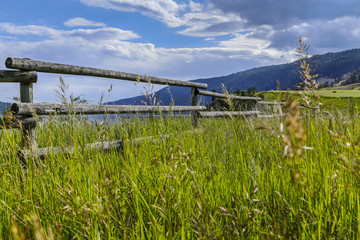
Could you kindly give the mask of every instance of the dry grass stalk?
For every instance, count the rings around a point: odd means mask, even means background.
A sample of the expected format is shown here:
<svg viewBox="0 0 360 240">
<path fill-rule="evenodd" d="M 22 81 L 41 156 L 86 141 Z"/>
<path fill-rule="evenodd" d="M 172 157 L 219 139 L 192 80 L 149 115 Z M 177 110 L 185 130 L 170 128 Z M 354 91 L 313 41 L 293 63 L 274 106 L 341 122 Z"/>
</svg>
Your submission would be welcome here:
<svg viewBox="0 0 360 240">
<path fill-rule="evenodd" d="M 301 37 L 298 39 L 299 46 L 296 51 L 296 54 L 299 58 L 297 62 L 298 67 L 297 74 L 299 75 L 302 82 L 299 84 L 301 89 L 305 90 L 300 92 L 300 96 L 301 94 L 302 99 L 308 107 L 314 107 L 314 105 L 320 105 L 319 99 L 319 95 L 314 92 L 319 87 L 316 81 L 319 75 L 314 73 L 316 71 L 318 63 L 315 60 L 311 60 L 311 57 L 309 54 L 309 50 L 310 46 L 303 41 Z M 314 59 L 316 56 L 312 57 Z"/>
<path fill-rule="evenodd" d="M 287 112 L 285 123 L 285 129 L 283 123 L 281 123 L 281 127 L 282 137 L 283 141 L 285 144 L 284 156 L 289 159 L 289 164 L 292 170 L 291 176 L 293 180 L 297 180 L 300 178 L 300 174 L 298 170 L 298 166 L 300 162 L 303 152 L 304 147 L 303 146 L 304 141 L 306 140 L 305 131 L 300 124 L 300 115 L 299 104 L 297 100 L 292 101 L 288 97 L 285 108 Z"/>
</svg>

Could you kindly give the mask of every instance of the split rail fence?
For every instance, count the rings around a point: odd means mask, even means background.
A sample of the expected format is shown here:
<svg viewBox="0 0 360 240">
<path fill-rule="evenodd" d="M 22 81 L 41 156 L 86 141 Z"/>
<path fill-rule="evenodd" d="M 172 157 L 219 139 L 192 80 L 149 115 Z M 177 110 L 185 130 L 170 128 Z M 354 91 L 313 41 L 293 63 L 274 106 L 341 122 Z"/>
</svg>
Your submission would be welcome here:
<svg viewBox="0 0 360 240">
<path fill-rule="evenodd" d="M 70 153 L 74 151 L 74 147 L 63 147 L 38 149 L 35 138 L 35 129 L 37 122 L 34 115 L 69 114 L 69 109 L 67 105 L 63 104 L 39 103 L 33 103 L 33 84 L 37 82 L 38 77 L 36 72 L 76 75 L 98 77 L 158 84 L 172 86 L 186 87 L 191 88 L 191 106 L 151 106 L 129 105 L 78 105 L 76 104 L 71 107 L 71 113 L 80 114 L 108 114 L 131 113 L 179 112 L 190 112 L 193 126 L 198 127 L 198 118 L 206 118 L 215 117 L 260 115 L 260 111 L 236 111 L 232 112 L 216 111 L 206 111 L 206 106 L 198 106 L 198 95 L 208 96 L 218 98 L 230 98 L 235 100 L 248 101 L 253 101 L 259 104 L 279 104 L 272 102 L 264 102 L 261 98 L 241 96 L 227 95 L 198 89 L 207 89 L 208 85 L 204 83 L 174 80 L 109 70 L 38 61 L 33 60 L 26 58 L 14 58 L 8 57 L 5 62 L 6 68 L 18 70 L 6 70 L 0 71 L 0 82 L 7 82 L 20 83 L 20 102 L 12 104 L 11 110 L 14 114 L 14 118 L 2 118 L 0 124 L 2 127 L 15 128 L 20 128 L 22 132 L 22 140 L 21 145 L 22 149 L 19 153 L 21 158 L 36 157 L 44 158 L 48 153 Z M 90 144 L 85 147 L 92 149 L 104 150 L 121 148 L 122 144 L 120 140 L 112 142 L 102 142 Z"/>
</svg>

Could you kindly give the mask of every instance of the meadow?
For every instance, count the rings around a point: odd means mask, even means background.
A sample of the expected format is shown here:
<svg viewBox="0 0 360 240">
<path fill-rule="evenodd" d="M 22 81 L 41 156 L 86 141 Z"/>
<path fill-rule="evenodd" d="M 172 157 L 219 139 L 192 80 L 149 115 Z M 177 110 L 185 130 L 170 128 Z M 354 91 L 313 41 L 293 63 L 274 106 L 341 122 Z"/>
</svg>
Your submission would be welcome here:
<svg viewBox="0 0 360 240">
<path fill-rule="evenodd" d="M 295 103 L 285 107 L 284 116 L 267 119 L 249 118 L 201 119 L 199 126 L 196 130 L 191 127 L 191 119 L 186 117 L 146 118 L 134 117 L 109 124 L 105 122 L 90 123 L 84 117 L 70 116 L 49 119 L 35 129 L 39 147 L 58 146 L 83 146 L 88 143 L 103 141 L 123 140 L 124 146 L 121 151 L 100 152 L 79 150 L 69 155 L 51 155 L 43 160 L 27 159 L 27 170 L 21 165 L 17 154 L 21 136 L 18 130 L 6 129 L 0 131 L 0 151 L 1 159 L 0 178 L 0 239 L 260 239 L 358 239 L 359 233 L 360 203 L 359 199 L 360 163 L 360 124 L 356 103 L 353 107 L 345 105 L 338 109 L 327 105 L 327 111 L 300 110 Z M 154 136 L 135 143 L 132 139 Z"/>
<path fill-rule="evenodd" d="M 356 84 L 352 84 L 344 86 L 332 87 L 321 89 L 320 89 L 316 92 L 321 96 L 343 98 L 359 98 L 360 96 L 360 84 L 358 83 L 354 83 Z"/>
<path fill-rule="evenodd" d="M 342 87 L 336 87 L 335 89 L 331 88 L 327 89 L 320 89 L 313 92 L 301 92 L 306 94 L 310 97 L 317 98 L 313 103 L 316 104 L 320 104 L 321 109 L 325 111 L 331 111 L 338 110 L 344 112 L 350 111 L 346 108 L 356 108 L 357 111 L 360 111 L 360 89 L 345 89 Z M 287 92 L 288 93 L 295 98 L 297 98 L 300 104 L 307 105 L 301 96 L 300 91 L 295 91 L 292 90 L 288 91 L 277 91 L 259 92 L 258 94 L 262 96 L 269 101 L 275 101 L 279 102 L 284 101 Z"/>
</svg>

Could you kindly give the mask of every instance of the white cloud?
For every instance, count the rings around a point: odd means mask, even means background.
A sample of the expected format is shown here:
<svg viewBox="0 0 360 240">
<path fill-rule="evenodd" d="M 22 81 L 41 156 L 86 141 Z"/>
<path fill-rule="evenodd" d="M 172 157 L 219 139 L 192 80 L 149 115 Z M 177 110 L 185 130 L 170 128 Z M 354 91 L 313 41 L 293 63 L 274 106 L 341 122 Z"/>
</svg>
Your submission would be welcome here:
<svg viewBox="0 0 360 240">
<path fill-rule="evenodd" d="M 319 54 L 331 51 L 340 51 L 353 48 L 359 48 L 360 28 L 360 18 L 351 16 L 352 17 L 344 17 L 327 20 L 310 20 L 297 25 L 294 25 L 284 29 L 278 30 L 274 30 L 270 27 L 261 31 L 258 29 L 254 35 L 259 38 L 271 41 L 271 47 L 279 49 L 282 49 L 296 46 L 298 37 L 301 37 L 309 43 L 313 52 Z"/>
<path fill-rule="evenodd" d="M 201 12 L 203 9 L 203 5 L 199 3 L 196 3 L 190 0 L 189 4 L 189 8 L 191 12 Z"/>
<path fill-rule="evenodd" d="M 60 32 L 61 31 L 50 28 L 42 26 L 34 25 L 17 26 L 17 25 L 10 23 L 0 23 L 0 32 L 4 32 L 16 35 L 28 35 L 47 36 L 51 36 L 56 37 Z"/>
<path fill-rule="evenodd" d="M 321 49 L 338 48 L 336 49 L 353 48 L 359 47 L 360 31 L 360 17 L 342 17 L 323 22 L 318 20 L 308 24 L 302 25 L 295 30 L 291 28 L 291 30 L 299 32 L 305 37 L 307 38 L 309 43 L 315 47 Z"/>
<path fill-rule="evenodd" d="M 68 31 L 60 30 L 55 29 L 47 27 L 34 25 L 30 25 L 18 26 L 11 23 L 0 23 L 0 32 L 3 32 L 15 35 L 34 35 L 43 37 L 47 37 L 51 39 L 67 38 L 71 37 L 79 39 L 88 40 L 104 41 L 111 40 L 127 40 L 139 38 L 140 36 L 132 31 L 128 31 L 116 28 L 106 27 L 94 29 L 77 29 Z"/>
<path fill-rule="evenodd" d="M 251 48 L 251 44 L 243 44 L 251 40 L 249 36 L 242 37 L 237 34 L 232 40 L 220 42 L 219 47 L 197 48 L 159 48 L 151 43 L 136 43 L 130 42 L 123 38 L 119 39 L 123 34 L 123 30 L 110 28 L 86 29 L 79 29 L 68 31 L 32 26 L 33 30 L 39 29 L 43 31 L 28 31 L 27 34 L 40 34 L 42 39 L 30 42 L 18 41 L 11 39 L 0 39 L 0 50 L 2 54 L 0 62 L 5 62 L 5 56 L 24 57 L 39 60 L 109 69 L 140 74 L 184 80 L 222 75 L 261 65 L 268 62 L 276 63 L 288 61 L 277 56 L 279 52 L 266 51 L 266 42 L 259 42 L 257 49 Z M 92 78 L 83 78 L 71 76 L 63 76 L 65 80 L 69 82 L 71 88 L 75 95 L 86 93 L 85 97 L 97 101 L 102 93 L 113 83 L 114 89 L 109 100 L 115 100 L 133 96 L 140 93 L 143 89 L 142 87 L 135 87 L 133 83 L 124 81 Z M 56 88 L 59 76 L 55 74 L 41 74 L 39 82 L 35 84 L 35 98 L 36 102 L 49 101 L 54 101 L 54 89 Z M 0 23 L 0 32 L 21 34 L 19 29 L 25 29 L 29 26 L 5 25 Z M 0 101 L 9 100 L 19 91 L 0 88 Z M 138 36 L 133 33 L 129 32 L 129 40 Z M 266 52 L 265 56 L 260 55 L 261 51 Z"/>
<path fill-rule="evenodd" d="M 275 1 L 265 0 L 207 0 L 218 8 L 225 12 L 230 12 L 238 14 L 244 19 L 246 19 L 250 27 L 260 26 L 266 24 L 278 29 L 283 29 L 302 22 L 308 22 L 312 20 L 318 20 L 325 21 L 346 16 L 357 16 L 360 10 L 360 6 L 358 0 L 345 0 L 341 1 L 337 0 L 303 0 L 299 1 L 291 0 L 277 0 Z"/>
<path fill-rule="evenodd" d="M 164 22 L 169 26 L 173 27 L 177 27 L 181 25 L 181 20 L 177 16 L 180 11 L 184 10 L 186 5 L 182 4 L 179 4 L 172 0 L 118 0 L 81 0 L 81 2 L 89 6 L 100 7 L 109 9 L 113 9 L 121 11 L 132 12 L 141 12 L 143 15 L 159 19 Z"/>
<path fill-rule="evenodd" d="M 234 32 L 244 31 L 244 23 L 240 17 L 233 14 L 224 14 L 220 11 L 215 9 L 210 9 L 209 11 L 203 12 L 192 12 L 184 14 L 182 17 L 183 22 L 186 27 L 186 29 L 176 32 L 183 35 L 191 36 L 204 37 L 211 37 L 216 36 L 227 35 Z"/>
<path fill-rule="evenodd" d="M 241 32 L 253 32 L 243 37 L 243 41 L 235 40 L 244 44 L 253 44 L 249 42 L 243 42 L 247 39 L 252 39 L 256 49 L 259 43 L 258 38 L 262 41 L 261 46 L 266 42 L 268 48 L 285 50 L 296 47 L 297 37 L 302 36 L 308 39 L 312 46 L 317 45 L 316 49 L 332 50 L 343 49 L 345 45 L 352 47 L 359 46 L 354 39 L 358 39 L 358 27 L 359 19 L 356 13 L 360 10 L 360 6 L 356 0 L 341 1 L 329 0 L 316 2 L 312 0 L 296 1 L 298 2 L 283 0 L 276 1 L 258 0 L 226 0 L 209 0 L 204 3 L 191 0 L 186 3 L 180 3 L 172 0 L 81 0 L 82 3 L 92 6 L 131 12 L 135 11 L 147 16 L 160 20 L 169 27 L 180 28 L 175 32 L 182 35 L 208 38 L 236 34 L 245 35 Z M 324 7 L 324 3 L 330 6 Z"/>
<path fill-rule="evenodd" d="M 80 38 L 93 41 L 114 40 L 126 40 L 135 39 L 140 37 L 139 35 L 131 31 L 127 31 L 116 28 L 111 28 L 107 27 L 109 28 L 89 29 L 80 29 L 69 31 L 65 31 L 63 32 L 63 36 L 77 37 Z"/>
<path fill-rule="evenodd" d="M 245 23 L 235 16 L 217 14 L 211 17 L 208 13 L 196 12 L 189 12 L 182 15 L 180 20 L 184 23 L 189 34 L 192 27 L 192 35 L 205 36 L 210 33 L 215 34 L 216 30 L 210 29 L 229 20 L 240 24 L 239 29 L 234 31 L 230 39 L 216 42 L 216 38 L 207 38 L 218 45 L 213 47 L 183 48 L 160 48 L 152 43 L 136 43 L 128 41 L 140 37 L 136 33 L 115 28 L 103 27 L 92 29 L 79 28 L 67 31 L 34 25 L 19 26 L 8 23 L 0 23 L 0 35 L 9 36 L 5 38 L 0 38 L 0 63 L 5 61 L 5 56 L 24 57 L 46 61 L 94 67 L 183 80 L 224 75 L 254 67 L 284 63 L 294 60 L 294 50 L 297 46 L 297 37 L 304 36 L 316 52 L 332 50 L 337 51 L 359 46 L 358 40 L 360 36 L 360 17 L 345 17 L 322 21 L 318 20 L 309 21 L 282 29 L 278 29 L 268 25 L 263 25 L 247 29 L 241 33 L 235 31 L 240 31 Z M 109 101 L 133 96 L 140 93 L 143 89 L 130 82 L 92 78 L 82 78 L 70 76 L 63 76 L 70 84 L 75 95 L 86 93 L 85 97 L 97 101 L 110 85 L 114 84 L 114 90 L 111 94 Z M 35 86 L 35 98 L 37 102 L 54 100 L 54 93 L 58 80 L 58 75 L 54 74 L 40 75 L 39 81 Z M 18 85 L 11 90 L 0 87 L 0 101 L 7 101 L 18 94 Z M 27 36 L 37 35 L 36 40 L 27 42 L 8 37 Z M 194 11 L 204 6 L 192 6 Z"/>
<path fill-rule="evenodd" d="M 144 15 L 160 20 L 169 27 L 176 28 L 183 27 L 184 29 L 177 31 L 178 34 L 201 37 L 206 37 L 226 35 L 235 31 L 244 31 L 244 22 L 237 14 L 229 13 L 224 13 L 210 4 L 202 4 L 191 1 L 187 4 L 180 4 L 172 0 L 89 0 L 80 0 L 85 4 L 90 6 L 114 9 L 119 11 L 134 12 L 139 12 Z"/>
<path fill-rule="evenodd" d="M 69 21 L 64 22 L 64 25 L 70 27 L 81 27 L 88 26 L 101 27 L 105 27 L 106 25 L 106 24 L 99 22 L 97 22 L 85 19 L 86 18 L 76 17 L 78 18 L 74 18 L 67 20 Z"/>
</svg>

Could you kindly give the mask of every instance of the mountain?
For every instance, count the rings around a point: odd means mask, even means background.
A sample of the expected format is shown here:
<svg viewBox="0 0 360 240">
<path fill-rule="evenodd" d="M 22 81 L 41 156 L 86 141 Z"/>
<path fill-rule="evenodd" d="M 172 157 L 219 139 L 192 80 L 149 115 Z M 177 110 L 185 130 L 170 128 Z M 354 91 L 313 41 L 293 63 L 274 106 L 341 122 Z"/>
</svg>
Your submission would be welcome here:
<svg viewBox="0 0 360 240">
<path fill-rule="evenodd" d="M 196 82 L 208 83 L 208 91 L 215 90 L 221 92 L 221 85 L 224 84 L 227 90 L 232 92 L 238 89 L 245 90 L 255 86 L 257 90 L 262 91 L 273 90 L 277 89 L 277 81 L 279 81 L 281 89 L 294 89 L 295 85 L 300 82 L 300 78 L 296 73 L 298 67 L 294 61 L 293 63 L 261 67 L 235 73 L 225 76 L 202 79 L 192 80 Z M 310 61 L 317 60 L 318 66 L 315 73 L 319 75 L 319 80 L 321 83 L 328 82 L 333 82 L 354 71 L 360 68 L 360 49 L 354 49 L 335 53 L 329 53 L 317 56 Z M 153 95 L 159 98 L 162 104 L 167 105 L 171 103 L 175 103 L 175 105 L 190 105 L 190 88 L 178 87 L 171 86 L 161 89 Z M 143 95 L 107 103 L 110 104 L 123 105 L 127 104 L 134 105 L 142 104 L 149 101 Z M 200 101 L 205 104 L 210 102 L 211 98 L 207 97 L 203 97 Z"/>
<path fill-rule="evenodd" d="M 3 111 L 7 109 L 11 104 L 9 103 L 4 102 L 0 102 L 0 116 L 3 112 Z"/>
<path fill-rule="evenodd" d="M 345 75 L 344 78 L 337 79 L 335 83 L 336 85 L 341 86 L 346 86 L 351 85 L 356 83 L 360 83 L 360 68 L 357 69 L 349 74 Z"/>
</svg>

